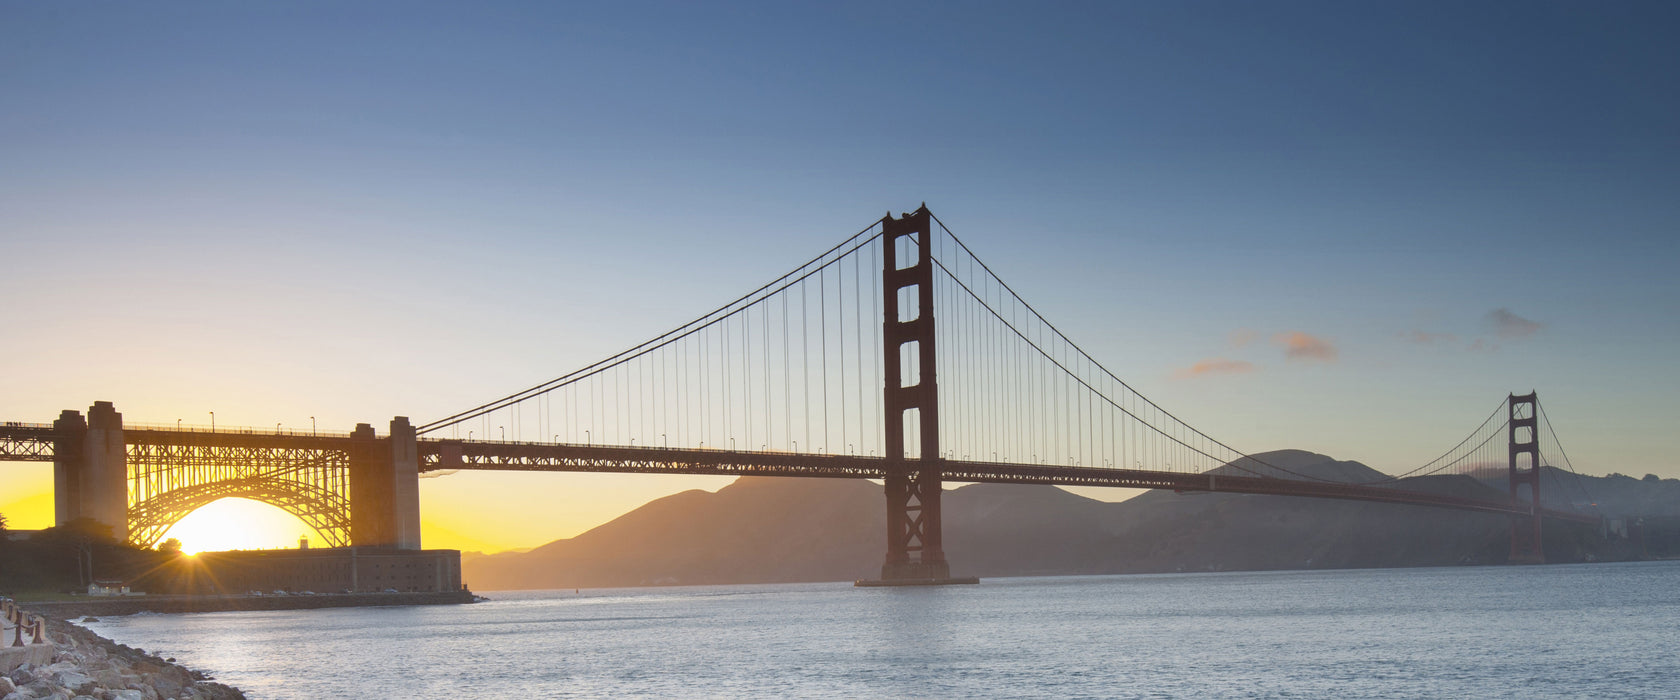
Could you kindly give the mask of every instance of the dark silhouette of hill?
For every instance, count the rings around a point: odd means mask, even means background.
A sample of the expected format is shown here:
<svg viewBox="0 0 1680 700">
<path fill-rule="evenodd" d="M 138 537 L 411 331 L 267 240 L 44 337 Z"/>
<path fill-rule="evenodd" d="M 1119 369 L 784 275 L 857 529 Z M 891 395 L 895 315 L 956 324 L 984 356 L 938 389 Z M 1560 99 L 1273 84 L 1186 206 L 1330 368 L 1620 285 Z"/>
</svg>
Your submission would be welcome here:
<svg viewBox="0 0 1680 700">
<path fill-rule="evenodd" d="M 1622 518 L 1646 516 L 1680 517 L 1680 479 L 1662 479 L 1650 474 L 1641 479 L 1615 473 L 1603 477 L 1579 476 L 1565 470 L 1550 466 L 1542 466 L 1541 500 L 1547 507 L 1561 509 L 1594 510 L 1609 518 Z M 1508 477 L 1502 469 L 1481 475 L 1482 482 L 1503 492 Z"/>
<path fill-rule="evenodd" d="M 642 585 L 843 580 L 860 577 L 871 565 L 878 569 L 884 546 L 885 505 L 878 485 L 863 480 L 744 477 L 714 493 L 692 490 L 655 500 L 612 521 L 570 539 L 559 540 L 524 553 L 500 553 L 463 561 L 464 575 L 476 589 L 605 587 Z"/>
<path fill-rule="evenodd" d="M 1414 566 L 1503 562 L 1508 551 L 1509 521 L 1505 516 L 1392 504 L 1230 493 L 1181 494 L 1156 490 L 1120 503 L 1101 502 L 1050 486 L 974 484 L 947 491 L 944 497 L 946 550 L 956 573 L 983 576 Z M 467 583 L 480 590 L 849 580 L 876 576 L 885 550 L 884 502 L 880 486 L 867 481 L 744 477 L 717 492 L 689 491 L 653 501 L 589 532 L 524 552 L 473 557 L 462 562 Z M 1257 455 L 1268 464 L 1314 478 L 1367 483 L 1384 477 L 1368 467 L 1308 452 L 1287 450 Z M 1504 498 L 1504 491 L 1467 476 L 1432 476 L 1403 480 L 1394 487 L 1488 499 Z M 1585 556 L 1579 534 L 1548 529 L 1548 558 L 1561 561 Z M 1221 466 L 1221 473 L 1273 473 L 1263 464 Z"/>
</svg>

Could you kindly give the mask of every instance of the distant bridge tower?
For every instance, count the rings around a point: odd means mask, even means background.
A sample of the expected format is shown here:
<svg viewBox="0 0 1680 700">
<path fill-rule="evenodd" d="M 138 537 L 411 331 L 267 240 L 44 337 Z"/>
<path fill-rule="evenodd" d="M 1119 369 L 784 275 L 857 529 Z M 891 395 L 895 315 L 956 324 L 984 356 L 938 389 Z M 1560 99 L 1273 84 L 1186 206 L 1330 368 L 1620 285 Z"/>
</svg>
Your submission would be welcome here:
<svg viewBox="0 0 1680 700">
<path fill-rule="evenodd" d="M 939 437 L 930 215 L 925 206 L 899 219 L 884 217 L 883 319 L 885 454 L 889 462 L 885 479 L 888 547 L 881 574 L 884 581 L 949 579 L 949 567 L 942 548 L 941 509 L 942 476 Z M 906 448 L 906 425 L 914 416 L 920 455 L 910 458 Z M 907 239 L 916 252 L 915 263 L 900 267 L 898 255 L 901 239 Z M 901 294 L 908 298 L 906 308 L 901 308 Z"/>
<path fill-rule="evenodd" d="M 1512 516 L 1510 563 L 1543 563 L 1541 501 L 1536 394 L 1532 392 L 1526 395 L 1508 395 L 1509 421 L 1509 457 L 1508 472 L 1511 503 L 1515 507 L 1521 507 L 1520 486 L 1526 484 L 1530 487 L 1529 514 Z"/>
</svg>

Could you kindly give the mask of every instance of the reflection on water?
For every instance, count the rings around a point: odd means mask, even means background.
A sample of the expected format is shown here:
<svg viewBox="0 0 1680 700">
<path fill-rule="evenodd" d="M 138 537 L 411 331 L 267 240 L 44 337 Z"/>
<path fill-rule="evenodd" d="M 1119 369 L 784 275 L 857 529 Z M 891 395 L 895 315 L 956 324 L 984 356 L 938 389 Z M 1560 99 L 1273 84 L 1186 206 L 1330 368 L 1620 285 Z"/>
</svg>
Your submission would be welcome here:
<svg viewBox="0 0 1680 700">
<path fill-rule="evenodd" d="M 854 589 L 848 583 L 491 593 L 489 603 L 461 606 L 155 615 L 110 618 L 88 626 L 119 641 L 171 656 L 261 698 L 354 698 L 432 695 L 461 698 L 644 696 L 955 697 L 992 696 L 1095 697 L 1652 697 L 1672 694 L 1671 657 L 1680 636 L 1680 561 L 1635 564 L 994 579 L 976 586 Z"/>
</svg>

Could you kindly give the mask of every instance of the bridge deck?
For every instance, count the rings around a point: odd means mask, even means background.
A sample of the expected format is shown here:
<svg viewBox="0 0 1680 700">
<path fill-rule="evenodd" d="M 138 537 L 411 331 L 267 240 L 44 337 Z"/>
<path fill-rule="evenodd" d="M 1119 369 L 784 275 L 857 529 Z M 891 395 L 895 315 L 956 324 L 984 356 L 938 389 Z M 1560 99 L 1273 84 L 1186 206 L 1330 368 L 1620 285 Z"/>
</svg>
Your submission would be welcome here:
<svg viewBox="0 0 1680 700">
<path fill-rule="evenodd" d="M 422 440 L 419 446 L 421 472 L 447 469 L 678 474 L 880 479 L 890 470 L 920 466 L 913 462 L 892 463 L 881 457 L 846 455 L 818 455 L 772 452 L 480 441 Z M 1405 489 L 1403 481 L 1385 485 L 1367 485 L 1247 476 L 1178 473 L 1145 470 L 941 460 L 941 470 L 946 481 L 1114 487 L 1317 497 L 1428 506 L 1502 514 L 1530 514 L 1530 504 L 1485 501 Z M 1543 508 L 1543 516 L 1595 524 L 1598 516 Z"/>
<path fill-rule="evenodd" d="M 51 424 L 5 422 L 0 424 L 0 461 L 37 461 L 48 462 L 53 461 L 56 432 Z"/>
<path fill-rule="evenodd" d="M 425 439 L 418 444 L 421 472 L 448 469 L 474 470 L 637 473 L 882 479 L 893 469 L 908 468 L 915 463 L 892 463 L 883 457 L 723 450 Z M 943 460 L 940 465 L 946 481 L 1165 489 L 1193 492 L 1222 492 L 1330 498 L 1427 506 L 1527 516 L 1528 503 L 1486 501 L 1406 489 L 1404 481 L 1379 486 L 1251 476 L 1182 473 L 1129 469 Z M 148 427 L 123 431 L 129 444 L 188 445 L 274 449 L 347 450 L 352 440 L 345 434 L 237 429 L 210 431 Z M 0 423 L 0 461 L 53 461 L 55 433 L 52 424 Z M 1542 509 L 1545 517 L 1588 523 L 1597 522 L 1597 516 L 1553 509 Z"/>
<path fill-rule="evenodd" d="M 916 463 L 892 463 L 883 457 L 750 451 L 423 439 L 418 444 L 421 472 L 448 469 L 471 470 L 635 473 L 882 479 L 891 470 L 908 468 Z M 1192 492 L 1222 492 L 1330 498 L 1428 506 L 1502 514 L 1528 515 L 1529 504 L 1478 500 L 1406 489 L 1404 481 L 1379 486 L 1251 476 L 1169 472 L 1129 469 L 943 460 L 940 465 L 946 481 L 1162 489 Z M 347 434 L 231 429 L 216 431 L 149 427 L 124 430 L 125 443 L 139 444 L 285 449 L 344 450 L 352 443 Z M 53 461 L 55 432 L 51 424 L 0 422 L 0 461 Z M 1590 523 L 1598 517 L 1570 511 L 1542 509 L 1544 517 Z"/>
</svg>

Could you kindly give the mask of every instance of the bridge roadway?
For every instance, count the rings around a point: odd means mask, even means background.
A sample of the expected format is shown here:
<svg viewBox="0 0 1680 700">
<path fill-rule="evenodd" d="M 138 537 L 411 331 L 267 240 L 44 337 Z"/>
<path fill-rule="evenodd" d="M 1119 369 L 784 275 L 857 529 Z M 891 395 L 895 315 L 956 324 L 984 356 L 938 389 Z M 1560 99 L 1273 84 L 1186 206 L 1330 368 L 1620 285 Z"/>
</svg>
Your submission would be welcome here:
<svg viewBox="0 0 1680 700">
<path fill-rule="evenodd" d="M 417 446 L 420 471 L 459 470 L 628 473 L 883 479 L 893 467 L 886 458 L 871 456 L 808 454 L 786 452 L 433 439 L 421 438 Z M 961 460 L 940 460 L 944 481 L 1163 489 L 1187 492 L 1221 492 L 1312 497 L 1417 505 L 1512 515 L 1530 515 L 1528 503 L 1471 499 L 1404 488 L 1405 480 L 1379 486 L 1242 475 L 1171 472 L 1117 468 L 1020 464 Z M 124 429 L 124 441 L 129 444 L 175 445 L 278 450 L 348 450 L 352 440 L 347 433 L 226 429 L 215 431 L 148 426 Z M 50 424 L 0 423 L 0 461 L 53 461 L 54 430 Z M 1542 517 L 1597 524 L 1597 516 L 1543 507 Z M 922 468 L 922 462 L 905 462 L 908 467 Z"/>
<path fill-rule="evenodd" d="M 470 470 L 638 473 L 883 479 L 893 467 L 884 457 L 776 452 L 485 441 L 422 440 L 418 447 L 421 471 Z M 1165 489 L 1189 492 L 1221 492 L 1316 497 L 1428 506 L 1502 514 L 1531 515 L 1527 503 L 1493 502 L 1401 488 L 1406 480 L 1387 485 L 1364 485 L 1267 477 L 1095 467 L 1036 465 L 942 459 L 939 466 L 944 481 Z M 1597 525 L 1599 517 L 1542 507 L 1541 516 Z M 918 460 L 899 464 L 918 469 L 927 466 Z"/>
</svg>

